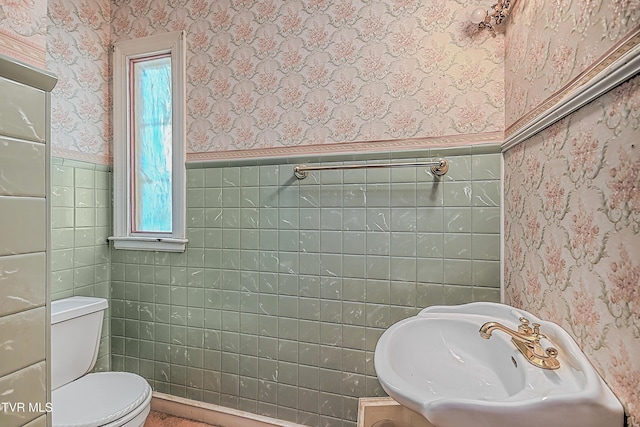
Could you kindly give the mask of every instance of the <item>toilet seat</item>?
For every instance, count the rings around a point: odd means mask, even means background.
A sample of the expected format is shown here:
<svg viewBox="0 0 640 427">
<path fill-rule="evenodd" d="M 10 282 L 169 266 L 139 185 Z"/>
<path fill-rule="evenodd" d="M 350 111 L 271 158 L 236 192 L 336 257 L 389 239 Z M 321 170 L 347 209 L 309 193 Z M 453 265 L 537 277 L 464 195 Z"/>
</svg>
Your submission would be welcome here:
<svg viewBox="0 0 640 427">
<path fill-rule="evenodd" d="M 54 427 L 80 427 L 119 426 L 133 418 L 148 407 L 152 393 L 151 387 L 145 379 L 135 374 L 123 372 L 100 372 L 86 375 L 53 391 L 52 396 L 52 419 Z"/>
</svg>

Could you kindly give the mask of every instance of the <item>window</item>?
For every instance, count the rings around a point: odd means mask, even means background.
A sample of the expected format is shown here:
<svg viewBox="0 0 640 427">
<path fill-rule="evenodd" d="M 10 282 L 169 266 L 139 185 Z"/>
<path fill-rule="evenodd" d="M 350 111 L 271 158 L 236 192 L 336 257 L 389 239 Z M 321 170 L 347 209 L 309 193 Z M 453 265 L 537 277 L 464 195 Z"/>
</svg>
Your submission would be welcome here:
<svg viewBox="0 0 640 427">
<path fill-rule="evenodd" d="M 152 250 L 182 252 L 186 247 L 185 228 L 186 193 L 185 188 L 185 57 L 183 32 L 173 32 L 154 36 L 117 43 L 114 47 L 113 109 L 114 117 L 114 236 L 110 238 L 116 249 Z"/>
</svg>

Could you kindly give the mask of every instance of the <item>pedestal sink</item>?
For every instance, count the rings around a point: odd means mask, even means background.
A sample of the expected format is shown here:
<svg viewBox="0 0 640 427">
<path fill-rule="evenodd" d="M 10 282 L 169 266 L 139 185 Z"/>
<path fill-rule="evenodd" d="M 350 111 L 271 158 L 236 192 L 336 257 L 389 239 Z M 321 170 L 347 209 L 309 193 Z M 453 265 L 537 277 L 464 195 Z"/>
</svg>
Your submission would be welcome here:
<svg viewBox="0 0 640 427">
<path fill-rule="evenodd" d="M 579 427 L 622 427 L 624 416 L 621 404 L 597 373 L 570 335 L 556 324 L 544 321 L 529 313 L 506 305 L 493 303 L 471 303 L 458 306 L 435 306 L 424 309 L 417 315 L 394 324 L 384 332 L 377 344 L 374 356 L 375 371 L 384 390 L 399 403 L 421 414 L 436 427 L 533 427 L 546 426 Z M 497 322 L 516 331 L 522 317 L 540 325 L 539 330 L 548 338 L 543 342 L 556 348 L 559 365 L 557 369 L 544 369 L 534 365 L 516 348 L 509 335 L 497 329 L 488 340 L 480 336 L 479 328 L 488 322 Z"/>
</svg>

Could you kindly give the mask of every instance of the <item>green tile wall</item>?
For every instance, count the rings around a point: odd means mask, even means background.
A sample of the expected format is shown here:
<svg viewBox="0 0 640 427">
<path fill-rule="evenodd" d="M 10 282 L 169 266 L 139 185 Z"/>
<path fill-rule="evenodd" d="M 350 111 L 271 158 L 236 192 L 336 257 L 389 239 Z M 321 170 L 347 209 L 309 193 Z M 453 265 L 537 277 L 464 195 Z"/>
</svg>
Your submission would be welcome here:
<svg viewBox="0 0 640 427">
<path fill-rule="evenodd" d="M 112 251 L 111 335 L 112 367 L 138 373 L 149 379 L 155 390 L 313 426 L 356 426 L 358 397 L 384 395 L 373 369 L 373 353 L 377 340 L 386 327 L 430 305 L 499 300 L 501 154 L 497 145 L 411 153 L 374 155 L 380 161 L 404 161 L 446 156 L 450 162 L 449 174 L 437 181 L 423 168 L 376 169 L 314 172 L 302 182 L 293 177 L 293 160 L 191 165 L 187 171 L 188 250 L 183 254 L 124 251 Z M 345 160 L 365 163 L 367 157 L 355 155 Z"/>
<path fill-rule="evenodd" d="M 107 239 L 110 235 L 112 210 L 111 201 L 111 170 L 105 166 L 53 157 L 51 171 L 51 244 L 52 248 L 51 259 L 52 278 L 51 283 L 52 301 L 76 295 L 110 298 L 110 251 Z M 110 330 L 109 309 L 104 322 L 96 370 L 110 370 Z"/>
</svg>

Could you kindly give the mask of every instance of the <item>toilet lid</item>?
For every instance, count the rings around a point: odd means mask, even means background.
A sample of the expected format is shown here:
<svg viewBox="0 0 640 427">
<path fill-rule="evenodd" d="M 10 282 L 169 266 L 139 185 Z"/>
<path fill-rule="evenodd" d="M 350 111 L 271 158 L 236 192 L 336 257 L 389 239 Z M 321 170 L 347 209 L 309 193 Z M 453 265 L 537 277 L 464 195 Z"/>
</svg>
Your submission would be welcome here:
<svg viewBox="0 0 640 427">
<path fill-rule="evenodd" d="M 54 427 L 93 427 L 102 426 L 125 416 L 140 406 L 151 393 L 151 388 L 145 379 L 135 374 L 123 372 L 101 372 L 86 375 L 53 391 L 52 396 L 52 419 Z"/>
</svg>

